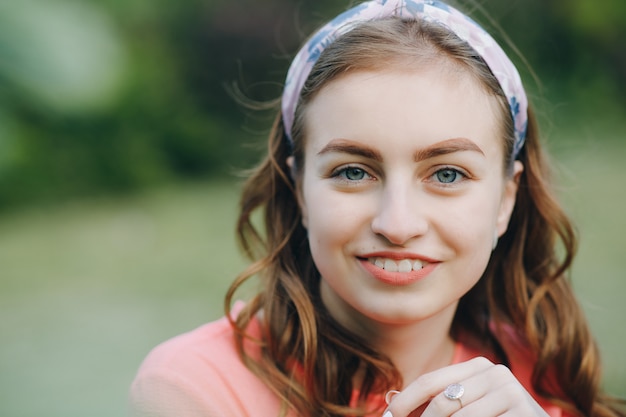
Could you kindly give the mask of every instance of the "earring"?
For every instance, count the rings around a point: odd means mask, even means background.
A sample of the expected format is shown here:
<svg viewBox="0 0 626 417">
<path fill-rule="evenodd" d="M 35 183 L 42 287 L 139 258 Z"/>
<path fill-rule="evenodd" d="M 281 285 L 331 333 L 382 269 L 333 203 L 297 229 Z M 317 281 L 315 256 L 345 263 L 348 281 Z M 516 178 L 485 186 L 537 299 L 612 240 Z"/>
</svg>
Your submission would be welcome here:
<svg viewBox="0 0 626 417">
<path fill-rule="evenodd" d="M 497 231 L 494 231 L 493 241 L 492 246 L 492 252 L 496 248 L 498 243 L 498 239 L 499 239 Z"/>
</svg>

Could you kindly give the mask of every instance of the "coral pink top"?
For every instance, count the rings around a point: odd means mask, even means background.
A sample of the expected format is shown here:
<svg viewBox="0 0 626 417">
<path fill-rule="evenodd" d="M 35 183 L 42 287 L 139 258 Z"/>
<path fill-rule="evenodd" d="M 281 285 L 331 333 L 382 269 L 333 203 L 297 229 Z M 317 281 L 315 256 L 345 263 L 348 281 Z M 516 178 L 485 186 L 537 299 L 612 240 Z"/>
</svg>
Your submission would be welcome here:
<svg viewBox="0 0 626 417">
<path fill-rule="evenodd" d="M 202 326 L 190 332 L 176 337 L 156 347 L 143 362 L 131 386 L 130 399 L 131 415 L 139 417 L 275 417 L 281 414 L 281 402 L 277 396 L 240 361 L 235 344 L 233 331 L 226 317 Z M 551 417 L 568 417 L 562 410 L 534 394 L 530 381 L 532 362 L 523 349 L 513 346 L 505 346 L 511 365 L 512 372 Z M 460 363 L 482 354 L 461 343 L 457 343 L 452 363 Z M 254 320 L 248 330 L 253 337 L 260 337 L 259 321 Z M 234 311 L 242 309 L 239 304 Z M 381 395 L 378 401 L 384 401 Z"/>
</svg>

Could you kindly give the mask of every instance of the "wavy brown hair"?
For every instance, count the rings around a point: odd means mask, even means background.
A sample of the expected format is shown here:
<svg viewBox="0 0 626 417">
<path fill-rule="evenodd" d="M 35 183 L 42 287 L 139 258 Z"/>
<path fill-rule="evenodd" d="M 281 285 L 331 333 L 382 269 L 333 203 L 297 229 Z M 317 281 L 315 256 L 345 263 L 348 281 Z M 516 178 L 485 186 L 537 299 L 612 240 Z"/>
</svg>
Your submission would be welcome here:
<svg viewBox="0 0 626 417">
<path fill-rule="evenodd" d="M 260 290 L 231 322 L 236 332 L 236 342 L 243 361 L 283 400 L 284 409 L 293 408 L 303 415 L 328 416 L 364 415 L 377 410 L 365 410 L 367 396 L 403 385 L 400 373 L 389 359 L 332 319 L 321 301 L 319 289 L 320 277 L 312 259 L 296 196 L 304 161 L 306 106 L 326 84 L 350 72 L 439 65 L 471 74 L 499 105 L 505 162 L 502 175 L 510 175 L 512 166 L 513 126 L 506 98 L 489 68 L 471 47 L 440 25 L 420 21 L 391 18 L 363 24 L 339 38 L 321 54 L 303 88 L 293 127 L 293 145 L 286 139 L 280 114 L 276 119 L 269 137 L 267 158 L 251 174 L 244 187 L 237 229 L 240 244 L 253 263 L 233 283 L 226 296 L 226 313 L 230 317 L 230 307 L 237 291 L 246 281 L 256 276 L 261 282 Z M 602 396 L 599 390 L 600 366 L 598 351 L 566 276 L 575 252 L 576 240 L 572 225 L 555 199 L 549 183 L 549 167 L 540 144 L 534 116 L 530 111 L 526 143 L 518 158 L 524 165 L 515 206 L 508 230 L 501 238 L 479 283 L 460 300 L 451 334 L 469 333 L 481 340 L 490 341 L 490 347 L 506 361 L 506 353 L 501 347 L 492 324 L 505 324 L 519 330 L 536 362 L 533 373 L 534 389 L 576 415 L 600 417 L 625 415 L 616 402 Z M 261 346 L 261 358 L 251 358 L 244 347 L 248 340 L 246 329 L 253 317 L 261 317 L 262 338 L 250 341 Z M 354 389 L 360 389 L 359 410 L 348 407 Z M 293 171 L 286 165 L 289 157 L 295 158 Z M 262 213 L 261 224 L 253 216 L 259 209 Z M 353 386 L 357 372 L 361 381 L 358 387 Z"/>
</svg>

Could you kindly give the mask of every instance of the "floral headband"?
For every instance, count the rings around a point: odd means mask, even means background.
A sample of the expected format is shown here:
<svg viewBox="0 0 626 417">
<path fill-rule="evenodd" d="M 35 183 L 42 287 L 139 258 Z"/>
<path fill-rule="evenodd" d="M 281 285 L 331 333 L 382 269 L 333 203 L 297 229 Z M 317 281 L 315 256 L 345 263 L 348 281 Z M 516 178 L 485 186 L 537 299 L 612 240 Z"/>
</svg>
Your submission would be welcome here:
<svg viewBox="0 0 626 417">
<path fill-rule="evenodd" d="M 473 20 L 447 4 L 433 0 L 371 0 L 363 3 L 339 15 L 315 33 L 297 54 L 290 67 L 282 97 L 282 115 L 285 132 L 290 142 L 296 107 L 304 84 L 310 73 L 313 66 L 324 49 L 340 36 L 348 32 L 360 23 L 395 16 L 406 18 L 419 18 L 445 26 L 467 43 L 482 57 L 499 83 L 508 101 L 515 128 L 515 141 L 513 153 L 516 158 L 523 145 L 526 134 L 527 120 L 527 98 L 518 71 L 505 53 L 492 37 Z"/>
</svg>

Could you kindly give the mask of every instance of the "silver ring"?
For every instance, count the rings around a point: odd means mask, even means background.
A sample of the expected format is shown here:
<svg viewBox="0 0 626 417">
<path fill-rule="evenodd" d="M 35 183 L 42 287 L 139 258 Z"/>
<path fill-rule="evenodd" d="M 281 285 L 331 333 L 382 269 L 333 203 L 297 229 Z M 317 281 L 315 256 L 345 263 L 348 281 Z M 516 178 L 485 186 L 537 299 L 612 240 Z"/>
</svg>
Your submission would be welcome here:
<svg viewBox="0 0 626 417">
<path fill-rule="evenodd" d="M 447 386 L 443 393 L 446 398 L 453 401 L 455 400 L 459 402 L 462 409 L 463 403 L 461 402 L 461 398 L 465 391 L 464 386 L 459 383 L 454 383 Z"/>
<path fill-rule="evenodd" d="M 400 391 L 394 390 L 389 390 L 385 395 L 385 401 L 387 405 L 390 405 L 391 400 L 395 395 L 400 393 Z"/>
</svg>

